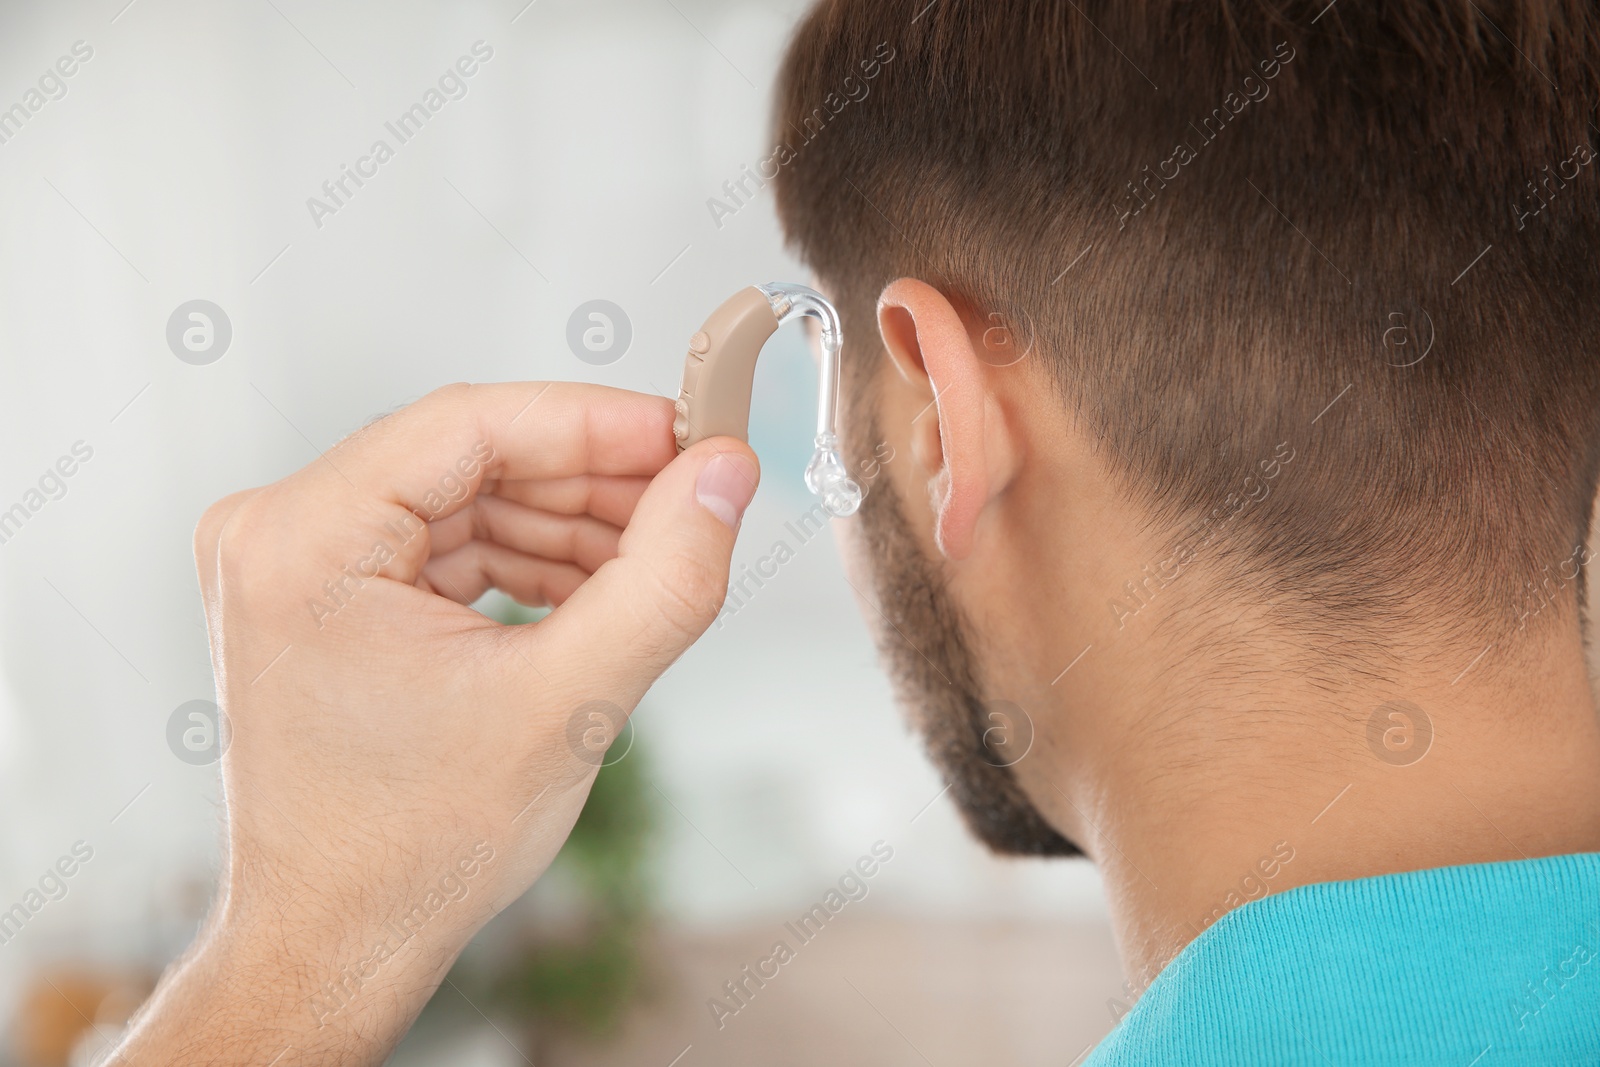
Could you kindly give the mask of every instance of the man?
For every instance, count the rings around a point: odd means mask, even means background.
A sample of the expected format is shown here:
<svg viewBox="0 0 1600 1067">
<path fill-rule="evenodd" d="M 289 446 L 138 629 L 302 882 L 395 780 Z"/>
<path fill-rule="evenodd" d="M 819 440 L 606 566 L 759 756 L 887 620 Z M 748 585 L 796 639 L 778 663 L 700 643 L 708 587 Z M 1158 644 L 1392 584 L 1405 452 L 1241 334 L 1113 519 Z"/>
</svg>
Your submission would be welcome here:
<svg viewBox="0 0 1600 1067">
<path fill-rule="evenodd" d="M 1600 284 L 1591 104 L 1600 85 L 1600 19 L 1583 3 L 1097 3 L 840 0 L 820 5 L 798 30 L 779 90 L 778 206 L 792 240 L 842 308 L 848 339 L 844 421 L 856 456 L 895 447 L 849 538 L 887 661 L 975 833 L 1001 852 L 1089 856 L 1103 871 L 1137 1005 L 1089 1063 L 1600 1063 L 1600 738 L 1579 613 L 1600 457 L 1600 383 L 1588 345 Z M 717 614 L 737 521 L 754 488 L 756 461 L 742 443 L 716 438 L 673 458 L 666 402 L 583 386 L 453 386 L 353 437 L 298 475 L 214 506 L 195 539 L 220 686 L 235 732 L 224 762 L 230 836 L 226 882 L 207 930 L 171 974 L 114 1062 L 174 1062 L 379 1063 L 472 933 L 543 871 L 578 814 L 594 769 L 572 757 L 567 724 L 595 701 L 628 707 Z M 502 629 L 464 608 L 490 585 L 557 609 L 537 627 Z M 308 618 L 304 596 L 351 564 L 361 577 L 337 614 Z M 355 960 L 360 989 L 314 1022 L 304 1006 Z M 472 890 L 432 909 L 433 886 L 456 871 Z M 389 945 L 386 928 L 422 901 L 414 935 Z"/>
</svg>

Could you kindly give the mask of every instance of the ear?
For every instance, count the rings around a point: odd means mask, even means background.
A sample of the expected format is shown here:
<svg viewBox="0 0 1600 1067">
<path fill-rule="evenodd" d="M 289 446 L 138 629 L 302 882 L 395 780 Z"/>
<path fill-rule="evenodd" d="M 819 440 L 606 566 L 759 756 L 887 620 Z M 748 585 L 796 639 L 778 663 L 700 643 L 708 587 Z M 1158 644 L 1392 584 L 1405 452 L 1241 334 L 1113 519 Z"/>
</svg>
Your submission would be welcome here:
<svg viewBox="0 0 1600 1067">
<path fill-rule="evenodd" d="M 914 386 L 926 387 L 937 410 L 937 419 L 920 416 L 912 428 L 912 457 L 929 475 L 930 494 L 937 510 L 935 536 L 939 549 L 948 560 L 963 560 L 972 550 L 977 522 L 988 501 L 1010 480 L 1013 455 L 999 405 L 989 393 L 988 364 L 979 356 L 967 326 L 954 305 L 940 291 L 917 279 L 901 278 L 888 285 L 879 297 L 877 310 L 880 331 L 890 358 L 902 377 Z"/>
</svg>

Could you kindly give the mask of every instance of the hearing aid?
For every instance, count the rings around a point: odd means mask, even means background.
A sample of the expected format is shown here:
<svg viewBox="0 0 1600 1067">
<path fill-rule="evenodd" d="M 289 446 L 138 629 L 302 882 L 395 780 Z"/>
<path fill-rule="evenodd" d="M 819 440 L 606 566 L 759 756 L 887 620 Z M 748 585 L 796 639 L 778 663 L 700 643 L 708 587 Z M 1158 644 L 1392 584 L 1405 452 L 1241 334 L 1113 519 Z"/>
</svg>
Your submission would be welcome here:
<svg viewBox="0 0 1600 1067">
<path fill-rule="evenodd" d="M 822 350 L 814 453 L 804 472 L 805 483 L 829 514 L 840 517 L 855 513 L 862 499 L 862 488 L 849 475 L 840 454 L 836 426 L 840 355 L 842 340 L 839 316 L 831 303 L 815 290 L 793 283 L 769 283 L 741 289 L 716 309 L 689 341 L 680 393 L 675 403 L 674 434 L 679 452 L 704 439 L 724 435 L 747 441 L 750 405 L 756 361 L 766 341 L 783 325 L 805 316 L 819 322 Z"/>
</svg>

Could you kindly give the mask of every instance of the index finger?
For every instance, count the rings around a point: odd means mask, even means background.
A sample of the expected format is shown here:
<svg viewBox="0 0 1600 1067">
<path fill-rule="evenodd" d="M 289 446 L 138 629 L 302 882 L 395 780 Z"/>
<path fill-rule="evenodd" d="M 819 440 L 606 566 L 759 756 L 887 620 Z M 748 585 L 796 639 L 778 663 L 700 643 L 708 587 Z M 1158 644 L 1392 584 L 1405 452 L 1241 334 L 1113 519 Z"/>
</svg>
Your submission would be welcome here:
<svg viewBox="0 0 1600 1067">
<path fill-rule="evenodd" d="M 352 485 L 362 497 L 400 505 L 431 520 L 451 515 L 473 498 L 485 480 L 536 480 L 568 478 L 583 474 L 653 476 L 677 453 L 671 427 L 674 408 L 666 398 L 592 384 L 531 382 L 447 385 L 342 441 L 307 471 L 345 497 Z"/>
</svg>

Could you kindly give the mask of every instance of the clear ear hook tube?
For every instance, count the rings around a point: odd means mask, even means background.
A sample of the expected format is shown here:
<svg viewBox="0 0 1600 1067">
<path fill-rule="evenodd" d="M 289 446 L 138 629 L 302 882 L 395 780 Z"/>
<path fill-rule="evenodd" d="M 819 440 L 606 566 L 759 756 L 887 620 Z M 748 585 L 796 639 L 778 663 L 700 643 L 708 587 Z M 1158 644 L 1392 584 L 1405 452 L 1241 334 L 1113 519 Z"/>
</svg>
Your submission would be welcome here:
<svg viewBox="0 0 1600 1067">
<path fill-rule="evenodd" d="M 819 497 L 826 512 L 838 517 L 852 515 L 860 505 L 863 490 L 849 475 L 840 453 L 836 426 L 842 334 L 837 311 L 825 297 L 809 287 L 791 283 L 769 283 L 741 290 L 716 309 L 689 342 L 682 384 L 675 408 L 674 432 L 680 451 L 709 436 L 730 435 L 747 441 L 749 408 L 755 363 L 764 343 L 781 326 L 804 316 L 818 319 L 822 345 L 816 431 L 813 455 L 803 475 L 808 489 Z"/>
</svg>

